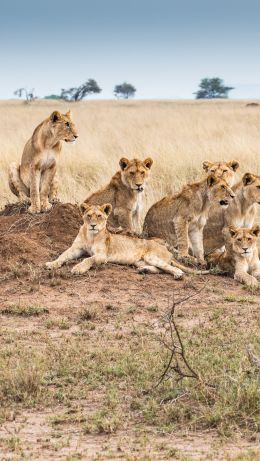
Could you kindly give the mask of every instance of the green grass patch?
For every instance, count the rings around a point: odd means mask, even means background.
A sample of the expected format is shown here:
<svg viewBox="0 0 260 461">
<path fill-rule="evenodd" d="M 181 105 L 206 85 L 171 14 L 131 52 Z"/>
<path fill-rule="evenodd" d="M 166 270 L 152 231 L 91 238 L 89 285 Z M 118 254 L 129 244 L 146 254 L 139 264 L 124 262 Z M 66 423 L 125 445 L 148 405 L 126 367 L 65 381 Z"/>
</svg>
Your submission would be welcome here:
<svg viewBox="0 0 260 461">
<path fill-rule="evenodd" d="M 44 314 L 49 313 L 49 311 L 47 308 L 37 305 L 30 304 L 26 305 L 16 304 L 11 304 L 7 306 L 0 309 L 0 314 L 5 315 L 16 316 L 27 317 L 43 315 Z"/>
</svg>

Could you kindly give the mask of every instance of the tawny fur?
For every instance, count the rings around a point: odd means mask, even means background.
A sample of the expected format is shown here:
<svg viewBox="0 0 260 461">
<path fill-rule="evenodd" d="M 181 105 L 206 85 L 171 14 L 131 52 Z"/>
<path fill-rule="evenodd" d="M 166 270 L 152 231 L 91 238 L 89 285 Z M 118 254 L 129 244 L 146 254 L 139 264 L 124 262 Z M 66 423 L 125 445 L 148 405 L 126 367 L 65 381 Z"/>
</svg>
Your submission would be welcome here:
<svg viewBox="0 0 260 461">
<path fill-rule="evenodd" d="M 209 255 L 208 260 L 211 264 L 216 265 L 221 269 L 234 277 L 234 279 L 251 287 L 258 287 L 258 281 L 256 280 L 260 278 L 260 264 L 257 243 L 257 238 L 260 231 L 260 227 L 256 225 L 251 228 L 238 228 L 232 225 L 224 229 L 224 236 L 225 248 L 224 252 L 217 251 Z"/>
<path fill-rule="evenodd" d="M 84 203 L 91 205 L 100 205 L 107 202 L 111 204 L 113 209 L 108 221 L 109 225 L 115 228 L 120 227 L 125 230 L 140 232 L 140 216 L 142 208 L 143 192 L 147 182 L 153 162 L 152 158 L 148 158 L 143 161 L 137 159 L 129 160 L 126 158 L 121 158 L 120 163 L 120 170 L 112 178 L 108 185 L 94 193 L 85 199 Z"/>
<path fill-rule="evenodd" d="M 143 233 L 144 237 L 162 237 L 172 248 L 177 247 L 180 256 L 191 259 L 188 252 L 190 247 L 195 258 L 199 262 L 204 264 L 203 233 L 203 229 L 207 220 L 209 209 L 212 204 L 218 203 L 218 206 L 223 206 L 227 207 L 234 197 L 234 193 L 224 180 L 211 174 L 207 178 L 195 183 L 184 186 L 181 192 L 167 196 L 152 206 L 148 212 L 145 219 Z"/>
<path fill-rule="evenodd" d="M 235 160 L 230 160 L 232 161 L 224 162 L 218 162 L 204 161 L 203 164 L 203 169 L 206 171 L 207 175 L 211 173 L 220 178 L 224 179 L 231 188 L 234 184 L 235 180 L 236 172 L 239 167 L 239 163 Z"/>
<path fill-rule="evenodd" d="M 176 279 L 182 278 L 183 272 L 179 269 L 172 266 L 172 255 L 165 246 L 154 240 L 147 240 L 120 234 L 112 234 L 107 229 L 107 221 L 112 209 L 111 204 L 105 204 L 100 206 L 88 205 L 84 203 L 81 206 L 84 223 L 80 229 L 79 233 L 71 247 L 58 257 L 55 261 L 46 263 L 46 268 L 51 269 L 60 267 L 66 262 L 80 257 L 86 254 L 91 255 L 72 268 L 72 273 L 77 274 L 82 274 L 88 271 L 94 264 L 98 265 L 110 262 L 125 265 L 134 265 L 141 271 L 152 273 L 157 273 L 161 270 L 172 275 Z"/>
<path fill-rule="evenodd" d="M 9 185 L 12 192 L 18 197 L 20 201 L 30 201 L 31 204 L 29 208 L 29 213 L 37 213 L 47 211 L 52 207 L 50 201 L 56 200 L 58 187 L 56 176 L 55 178 L 57 158 L 61 150 L 62 145 L 61 141 L 73 142 L 77 137 L 75 126 L 70 117 L 70 112 L 63 114 L 55 110 L 48 118 L 38 125 L 34 131 L 32 136 L 25 145 L 20 166 L 12 163 L 9 168 Z"/>
<path fill-rule="evenodd" d="M 204 244 L 205 254 L 209 254 L 216 249 L 221 248 L 224 244 L 224 237 L 222 230 L 230 225 L 234 225 L 236 227 L 244 227 L 248 228 L 252 227 L 255 221 L 257 212 L 257 205 L 260 204 L 260 176 L 250 173 L 246 173 L 240 181 L 232 188 L 235 194 L 235 198 L 234 199 L 225 211 L 215 207 L 210 209 L 209 217 L 204 230 Z"/>
</svg>

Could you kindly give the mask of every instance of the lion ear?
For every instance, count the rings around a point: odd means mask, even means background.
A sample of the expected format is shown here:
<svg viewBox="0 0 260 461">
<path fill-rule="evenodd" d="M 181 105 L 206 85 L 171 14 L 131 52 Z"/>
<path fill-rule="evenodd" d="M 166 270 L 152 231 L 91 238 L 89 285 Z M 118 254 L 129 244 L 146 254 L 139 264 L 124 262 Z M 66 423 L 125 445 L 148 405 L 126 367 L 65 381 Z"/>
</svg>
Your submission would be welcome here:
<svg viewBox="0 0 260 461">
<path fill-rule="evenodd" d="M 251 228 L 250 232 L 251 234 L 257 237 L 259 236 L 260 231 L 260 227 L 259 225 L 255 225 Z"/>
<path fill-rule="evenodd" d="M 108 204 L 105 204 L 101 206 L 101 210 L 108 216 L 111 214 L 112 210 L 112 205 L 110 203 L 106 203 Z"/>
<path fill-rule="evenodd" d="M 206 161 L 204 161 L 202 165 L 204 170 L 207 172 L 210 168 L 212 166 L 212 162 Z"/>
<path fill-rule="evenodd" d="M 245 186 L 249 185 L 253 183 L 255 178 L 253 174 L 249 173 L 245 173 L 242 179 L 243 183 Z"/>
<path fill-rule="evenodd" d="M 218 180 L 216 176 L 214 174 L 210 174 L 207 179 L 207 183 L 209 187 L 211 187 L 215 185 L 216 183 L 217 185 Z"/>
<path fill-rule="evenodd" d="M 69 118 L 71 118 L 71 110 L 69 110 L 66 114 L 65 112 L 65 116 Z"/>
<path fill-rule="evenodd" d="M 88 210 L 90 209 L 90 205 L 85 202 L 83 202 L 79 207 L 82 214 L 83 214 Z"/>
<path fill-rule="evenodd" d="M 230 235 L 233 237 L 237 232 L 237 228 L 235 226 L 231 225 L 228 227 Z"/>
<path fill-rule="evenodd" d="M 228 166 L 231 167 L 235 172 L 239 167 L 239 162 L 235 160 L 231 160 L 233 161 L 228 162 Z"/>
<path fill-rule="evenodd" d="M 50 119 L 52 122 L 53 123 L 57 122 L 57 121 L 61 120 L 62 117 L 60 112 L 59 111 L 55 111 L 51 114 Z"/>
<path fill-rule="evenodd" d="M 147 168 L 149 169 L 151 168 L 153 163 L 153 159 L 149 157 L 147 158 L 143 161 L 143 165 Z"/>
<path fill-rule="evenodd" d="M 124 157 L 120 159 L 119 164 L 122 170 L 124 170 L 128 167 L 130 162 L 129 161 L 127 158 Z"/>
</svg>

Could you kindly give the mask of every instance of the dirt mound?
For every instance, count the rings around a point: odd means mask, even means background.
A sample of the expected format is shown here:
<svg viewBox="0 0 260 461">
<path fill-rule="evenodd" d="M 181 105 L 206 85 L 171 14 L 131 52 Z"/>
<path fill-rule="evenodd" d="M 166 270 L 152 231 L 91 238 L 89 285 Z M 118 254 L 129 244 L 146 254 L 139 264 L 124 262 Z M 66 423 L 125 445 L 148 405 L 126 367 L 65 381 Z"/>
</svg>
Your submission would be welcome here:
<svg viewBox="0 0 260 461">
<path fill-rule="evenodd" d="M 46 261 L 51 257 L 63 251 L 70 245 L 76 236 L 82 221 L 79 209 L 76 205 L 70 204 L 55 204 L 50 212 L 37 215 L 30 215 L 27 211 L 27 205 L 8 204 L 0 214 L 0 255 L 1 265 L 0 270 L 5 270 L 13 266 L 17 263 L 26 263 L 41 264 Z"/>
</svg>

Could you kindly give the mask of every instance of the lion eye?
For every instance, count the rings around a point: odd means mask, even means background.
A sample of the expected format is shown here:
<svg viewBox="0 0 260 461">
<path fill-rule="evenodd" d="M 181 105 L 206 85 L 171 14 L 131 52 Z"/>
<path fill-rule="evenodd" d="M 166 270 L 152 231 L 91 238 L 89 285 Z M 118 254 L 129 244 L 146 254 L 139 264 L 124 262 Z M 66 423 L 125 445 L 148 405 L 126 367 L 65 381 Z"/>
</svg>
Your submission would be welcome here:
<svg viewBox="0 0 260 461">
<path fill-rule="evenodd" d="M 243 240 L 241 239 L 237 239 L 238 242 L 241 242 Z"/>
<path fill-rule="evenodd" d="M 260 186 L 256 186 L 258 190 L 259 188 L 260 190 Z"/>
<path fill-rule="evenodd" d="M 144 170 L 143 172 L 142 170 L 141 175 L 144 176 L 145 174 Z"/>
<path fill-rule="evenodd" d="M 223 170 L 224 173 L 229 171 L 227 170 Z"/>
<path fill-rule="evenodd" d="M 66 125 L 69 129 L 70 127 L 70 123 L 68 122 L 66 122 Z"/>
<path fill-rule="evenodd" d="M 220 187 L 224 190 L 225 190 L 225 186 L 223 185 Z"/>
<path fill-rule="evenodd" d="M 99 214 L 99 215 L 96 216 L 99 218 L 101 218 L 103 216 Z"/>
</svg>

